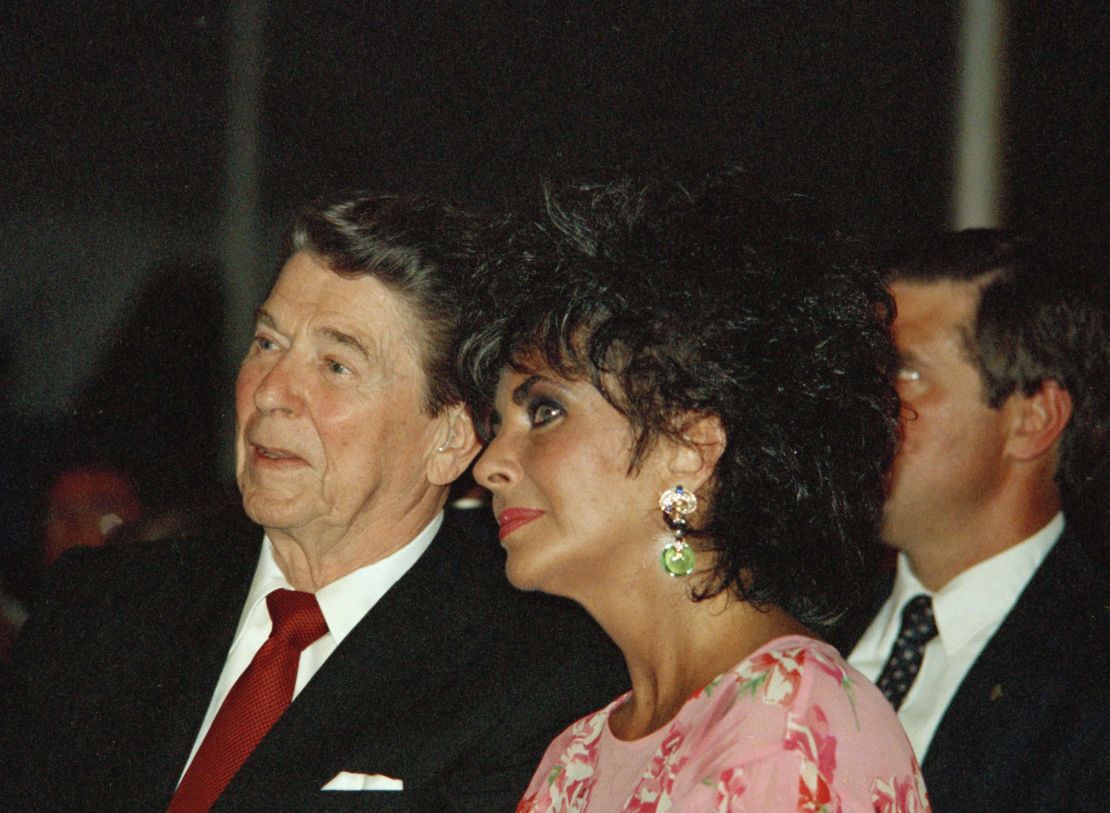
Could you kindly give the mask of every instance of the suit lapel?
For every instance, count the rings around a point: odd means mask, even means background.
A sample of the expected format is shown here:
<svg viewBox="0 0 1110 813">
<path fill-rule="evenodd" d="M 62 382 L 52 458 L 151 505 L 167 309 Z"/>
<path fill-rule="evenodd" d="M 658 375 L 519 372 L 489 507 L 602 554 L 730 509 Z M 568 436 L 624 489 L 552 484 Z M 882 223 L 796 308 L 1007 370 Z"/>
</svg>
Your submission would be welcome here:
<svg viewBox="0 0 1110 813">
<path fill-rule="evenodd" d="M 1067 659 L 1063 649 L 1072 645 L 1066 633 L 1087 592 L 1076 580 L 1091 567 L 1074 536 L 1066 530 L 960 685 L 938 727 L 923 761 L 923 772 L 938 810 L 982 797 L 991 809 L 1001 800 L 1000 794 L 1014 793 L 1014 799 L 1021 799 L 1022 763 L 1044 746 L 1041 729 L 1055 713 L 1050 707 L 1063 688 L 1056 685 L 1058 665 Z M 1000 758 L 1000 753 L 1012 753 L 1017 759 Z"/>
<path fill-rule="evenodd" d="M 442 613 L 436 607 L 456 593 L 458 580 L 469 577 L 461 571 L 456 548 L 465 542 L 446 524 L 421 559 L 379 601 L 332 654 L 236 775 L 214 809 L 235 810 L 248 800 L 293 798 L 309 789 L 317 790 L 340 770 L 351 768 L 353 755 L 384 770 L 403 759 L 399 753 L 407 716 L 439 686 L 454 680 L 477 647 L 483 646 L 483 621 L 492 610 L 471 602 L 452 602 L 452 613 Z M 476 574 L 480 579 L 500 573 L 485 567 Z"/>
</svg>

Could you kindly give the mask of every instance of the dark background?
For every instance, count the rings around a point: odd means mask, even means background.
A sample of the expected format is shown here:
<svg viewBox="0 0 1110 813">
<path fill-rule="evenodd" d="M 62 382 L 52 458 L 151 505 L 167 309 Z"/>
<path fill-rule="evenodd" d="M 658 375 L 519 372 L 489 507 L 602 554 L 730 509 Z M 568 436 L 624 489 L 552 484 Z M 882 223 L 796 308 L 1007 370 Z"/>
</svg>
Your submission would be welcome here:
<svg viewBox="0 0 1110 813">
<path fill-rule="evenodd" d="M 264 199 L 277 212 L 337 183 L 437 192 L 475 203 L 514 202 L 533 193 L 538 177 L 581 173 L 625 161 L 712 164 L 734 159 L 819 193 L 863 224 L 901 231 L 945 220 L 950 177 L 958 4 L 941 2 L 677 2 L 625 3 L 355 2 L 274 0 L 267 4 L 263 129 Z M 4 183 L 7 215 L 39 213 L 46 199 L 59 208 L 144 209 L 170 221 L 204 224 L 216 216 L 223 179 L 227 15 L 221 2 L 63 2 L 7 3 L 3 16 Z M 1095 2 L 1012 3 L 1009 37 L 1008 219 L 1021 224 L 1038 212 L 1066 223 L 1092 206 L 1091 196 L 1105 179 L 1107 12 Z"/>
<path fill-rule="evenodd" d="M 952 2 L 482 2 L 272 2 L 266 3 L 261 116 L 261 203 L 266 262 L 271 262 L 282 226 L 296 205 L 334 186 L 432 192 L 484 207 L 534 203 L 541 179 L 595 174 L 619 164 L 646 170 L 667 164 L 691 175 L 733 162 L 814 194 L 851 227 L 888 244 L 950 221 L 959 4 Z M 228 274 L 264 274 L 266 269 L 222 269 L 219 237 L 227 152 L 228 14 L 225 2 L 44 2 L 6 3 L 0 14 L 0 151 L 0 409 L 6 458 L 0 469 L 0 561 L 17 557 L 37 533 L 36 498 L 51 473 L 80 458 L 109 459 L 133 472 L 147 504 L 158 509 L 202 493 L 204 484 L 229 480 L 230 373 L 242 348 L 232 340 L 244 303 L 229 302 Z M 1008 36 L 1005 222 L 1071 241 L 1098 235 L 1107 224 L 1106 10 L 1092 2 L 1012 2 Z"/>
</svg>

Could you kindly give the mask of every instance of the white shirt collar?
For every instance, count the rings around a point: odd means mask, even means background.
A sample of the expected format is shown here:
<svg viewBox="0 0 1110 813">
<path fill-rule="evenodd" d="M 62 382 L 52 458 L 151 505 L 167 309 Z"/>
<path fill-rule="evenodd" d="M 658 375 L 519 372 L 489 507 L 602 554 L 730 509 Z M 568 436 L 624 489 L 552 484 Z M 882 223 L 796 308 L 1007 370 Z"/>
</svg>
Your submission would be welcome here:
<svg viewBox="0 0 1110 813">
<path fill-rule="evenodd" d="M 908 559 L 903 553 L 898 556 L 896 577 L 891 597 L 895 611 L 887 622 L 900 627 L 902 609 L 909 600 L 920 594 L 931 595 L 940 644 L 950 656 L 987 628 L 997 626 L 1011 610 L 1020 595 L 1063 531 L 1065 518 L 1058 512 L 1047 525 L 1020 543 L 964 571 L 935 593 L 926 589 L 913 573 Z"/>
<path fill-rule="evenodd" d="M 388 557 L 363 567 L 329 584 L 317 591 L 316 596 L 332 637 L 336 644 L 340 643 L 379 600 L 416 562 L 428 548 L 443 523 L 444 514 L 441 510 L 414 539 Z M 235 636 L 233 647 L 249 624 L 260 623 L 269 628 L 269 613 L 252 614 L 253 609 L 274 589 L 294 589 L 286 579 L 275 559 L 273 544 L 268 536 L 264 536 L 261 553 Z"/>
</svg>

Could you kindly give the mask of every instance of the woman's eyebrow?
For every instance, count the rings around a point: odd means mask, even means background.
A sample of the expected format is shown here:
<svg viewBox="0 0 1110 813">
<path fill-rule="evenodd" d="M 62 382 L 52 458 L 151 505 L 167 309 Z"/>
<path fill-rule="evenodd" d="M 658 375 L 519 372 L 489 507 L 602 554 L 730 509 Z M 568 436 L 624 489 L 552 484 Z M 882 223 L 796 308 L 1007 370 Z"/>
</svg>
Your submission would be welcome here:
<svg viewBox="0 0 1110 813">
<path fill-rule="evenodd" d="M 532 388 L 538 381 L 545 380 L 543 376 L 537 374 L 533 374 L 526 379 L 513 390 L 512 395 L 512 402 L 517 405 L 522 405 L 527 398 Z"/>
</svg>

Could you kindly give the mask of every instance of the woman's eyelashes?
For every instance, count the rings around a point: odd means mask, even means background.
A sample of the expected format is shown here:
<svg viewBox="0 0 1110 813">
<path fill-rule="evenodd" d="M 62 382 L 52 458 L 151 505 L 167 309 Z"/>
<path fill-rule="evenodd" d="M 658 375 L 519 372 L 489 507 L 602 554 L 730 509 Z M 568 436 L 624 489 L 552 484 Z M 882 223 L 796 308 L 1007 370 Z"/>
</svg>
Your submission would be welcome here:
<svg viewBox="0 0 1110 813">
<path fill-rule="evenodd" d="M 561 404 L 548 396 L 533 396 L 528 405 L 527 410 L 530 425 L 534 428 L 543 427 L 559 419 L 565 414 L 565 410 Z"/>
<path fill-rule="evenodd" d="M 540 395 L 533 395 L 528 400 L 526 404 L 519 407 L 514 405 L 510 409 L 510 417 L 523 414 L 529 427 L 534 429 L 546 426 L 559 419 L 565 415 L 565 408 L 557 401 L 548 396 Z M 488 440 L 496 437 L 500 433 L 504 420 L 499 410 L 493 409 L 483 423 L 482 429 Z"/>
</svg>

